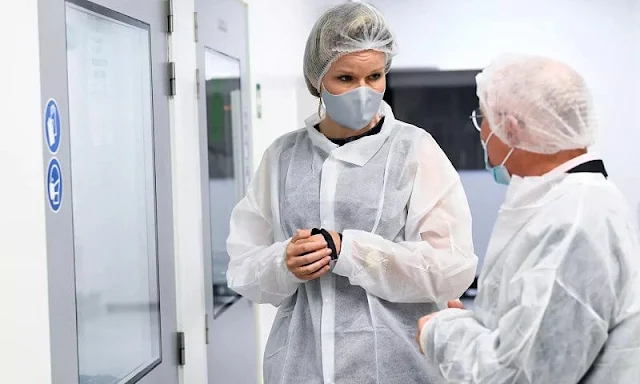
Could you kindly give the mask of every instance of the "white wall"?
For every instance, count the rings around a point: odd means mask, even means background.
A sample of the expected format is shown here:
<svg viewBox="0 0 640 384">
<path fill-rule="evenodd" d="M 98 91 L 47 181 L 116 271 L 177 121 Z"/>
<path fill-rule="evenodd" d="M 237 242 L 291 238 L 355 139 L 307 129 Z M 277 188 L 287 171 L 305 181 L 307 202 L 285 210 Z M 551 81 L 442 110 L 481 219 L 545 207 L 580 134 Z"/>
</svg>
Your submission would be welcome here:
<svg viewBox="0 0 640 384">
<path fill-rule="evenodd" d="M 639 101 L 635 91 L 640 83 L 640 75 L 638 57 L 640 53 L 640 5 L 630 0 L 601 1 L 597 0 L 544 0 L 534 3 L 522 0 L 514 1 L 491 0 L 479 1 L 448 0 L 371 0 L 383 13 L 397 34 L 400 51 L 394 62 L 394 68 L 435 67 L 445 70 L 462 69 L 479 69 L 487 65 L 493 57 L 504 52 L 532 53 L 556 57 L 576 67 L 586 78 L 592 88 L 600 124 L 598 143 L 593 149 L 603 156 L 612 179 L 618 184 L 630 201 L 634 211 L 640 202 L 640 172 L 624 172 L 626 166 L 640 163 L 636 145 L 640 138 L 640 130 L 635 128 L 632 115 Z M 494 186 L 491 178 L 474 172 L 462 172 L 461 176 L 470 201 L 474 222 L 474 238 L 478 255 L 483 256 L 495 214 L 504 196 L 503 188 Z M 636 8 L 634 25 L 631 18 L 632 2 Z M 635 27 L 636 35 L 631 34 Z"/>
<path fill-rule="evenodd" d="M 37 0 L 23 0 L 4 4 L 3 14 L 9 15 L 0 26 L 0 46 L 4 60 L 0 60 L 0 72 L 11 76 L 4 76 L 2 91 L 0 95 L 0 114 L 3 118 L 0 143 L 0 163 L 2 167 L 2 179 L 0 191 L 0 200 L 3 204 L 0 215 L 0 328 L 0 370 L 3 383 L 32 383 L 45 384 L 51 382 L 48 279 L 46 242 L 44 181 L 40 94 L 40 74 Z"/>
<path fill-rule="evenodd" d="M 255 97 L 255 84 L 261 84 L 262 118 L 257 118 L 255 105 L 252 106 L 254 115 L 253 123 L 254 167 L 258 165 L 264 150 L 278 137 L 288 132 L 302 127 L 303 119 L 317 107 L 316 100 L 306 91 L 302 70 L 303 55 L 306 38 L 315 20 L 323 8 L 323 1 L 297 0 L 282 0 L 277 2 L 251 1 L 249 9 L 249 38 L 252 81 L 254 85 L 252 91 Z"/>
</svg>

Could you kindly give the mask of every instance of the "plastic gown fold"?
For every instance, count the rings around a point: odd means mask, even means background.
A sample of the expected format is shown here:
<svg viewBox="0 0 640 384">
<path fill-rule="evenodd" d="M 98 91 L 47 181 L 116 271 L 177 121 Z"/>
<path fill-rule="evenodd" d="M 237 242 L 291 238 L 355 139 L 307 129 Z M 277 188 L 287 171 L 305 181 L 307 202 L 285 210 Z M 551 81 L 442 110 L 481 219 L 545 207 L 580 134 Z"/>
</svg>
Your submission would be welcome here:
<svg viewBox="0 0 640 384">
<path fill-rule="evenodd" d="M 421 341 L 429 364 L 438 368 L 440 375 L 452 383 L 521 384 L 574 383 L 637 383 L 640 377 L 640 304 L 639 293 L 640 241 L 624 199 L 615 187 L 600 174 L 553 172 L 542 177 L 522 179 L 515 177 L 508 190 L 506 200 L 498 216 L 479 283 L 479 292 L 475 302 L 475 311 L 447 309 L 435 316 L 422 330 Z"/>
<path fill-rule="evenodd" d="M 432 383 L 436 376 L 425 365 L 413 341 L 416 320 L 425 313 L 434 312 L 448 300 L 459 297 L 473 281 L 477 261 L 471 239 L 471 219 L 467 201 L 457 173 L 436 143 L 425 131 L 394 119 L 389 107 L 384 102 L 380 112 L 386 117 L 381 131 L 375 135 L 364 137 L 340 147 L 330 141 L 314 128 L 319 118 L 309 118 L 306 128 L 280 137 L 266 152 L 246 196 L 233 211 L 228 246 L 231 259 L 227 276 L 231 288 L 253 301 L 280 306 L 265 350 L 264 383 Z M 297 229 L 309 229 L 316 226 L 343 233 L 342 250 L 333 271 L 319 279 L 302 283 L 287 270 L 284 257 L 286 246 Z"/>
</svg>

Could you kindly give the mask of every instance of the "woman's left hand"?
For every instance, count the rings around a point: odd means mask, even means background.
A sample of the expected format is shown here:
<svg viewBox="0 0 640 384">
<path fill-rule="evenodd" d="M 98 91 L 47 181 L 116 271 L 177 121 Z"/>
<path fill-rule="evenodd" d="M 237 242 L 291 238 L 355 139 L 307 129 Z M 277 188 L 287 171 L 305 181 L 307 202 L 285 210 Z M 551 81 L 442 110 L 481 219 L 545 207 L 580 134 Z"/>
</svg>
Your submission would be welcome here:
<svg viewBox="0 0 640 384">
<path fill-rule="evenodd" d="M 331 235 L 335 245 L 336 249 L 336 252 L 339 256 L 341 249 L 341 239 L 340 235 L 336 232 L 332 230 L 328 230 L 328 233 Z"/>
</svg>

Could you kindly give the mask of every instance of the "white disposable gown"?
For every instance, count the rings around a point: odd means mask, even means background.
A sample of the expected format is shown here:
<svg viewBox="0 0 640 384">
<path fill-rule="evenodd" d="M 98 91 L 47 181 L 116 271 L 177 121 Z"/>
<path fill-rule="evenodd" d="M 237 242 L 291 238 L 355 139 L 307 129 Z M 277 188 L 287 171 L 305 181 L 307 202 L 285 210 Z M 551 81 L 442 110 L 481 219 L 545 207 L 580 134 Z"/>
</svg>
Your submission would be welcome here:
<svg viewBox="0 0 640 384">
<path fill-rule="evenodd" d="M 313 128 L 320 119 L 316 116 L 308 119 L 306 128 L 284 135 L 268 148 L 245 197 L 233 210 L 227 247 L 231 259 L 227 275 L 229 286 L 251 301 L 279 306 L 264 354 L 264 380 L 266 384 L 294 383 L 391 384 L 434 383 L 434 375 L 424 363 L 414 340 L 416 320 L 423 314 L 434 312 L 448 300 L 458 298 L 474 280 L 477 261 L 472 245 L 470 211 L 458 174 L 432 137 L 423 130 L 396 120 L 385 103 L 380 110 L 386 119 L 379 133 L 361 138 L 339 147 Z M 320 279 L 304 283 L 296 278 L 285 266 L 285 248 L 297 229 L 311 229 L 316 226 L 343 233 L 342 249 L 334 269 Z"/>
<path fill-rule="evenodd" d="M 421 342 L 429 364 L 437 367 L 441 375 L 451 383 L 518 384 L 634 384 L 640 382 L 640 246 L 638 230 L 634 224 L 624 198 L 614 185 L 599 173 L 565 173 L 571 168 L 591 158 L 584 155 L 541 177 L 520 178 L 514 177 L 508 189 L 506 199 L 499 213 L 480 278 L 478 295 L 475 301 L 475 311 L 450 309 L 444 310 L 429 321 L 422 330 Z"/>
</svg>

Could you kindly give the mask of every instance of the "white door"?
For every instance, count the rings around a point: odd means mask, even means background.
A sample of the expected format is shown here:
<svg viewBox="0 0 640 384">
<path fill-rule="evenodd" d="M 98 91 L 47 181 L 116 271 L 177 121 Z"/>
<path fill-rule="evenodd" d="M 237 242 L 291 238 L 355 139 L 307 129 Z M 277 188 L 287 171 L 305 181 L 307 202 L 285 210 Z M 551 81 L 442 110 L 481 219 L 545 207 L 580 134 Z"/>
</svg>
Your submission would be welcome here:
<svg viewBox="0 0 640 384">
<path fill-rule="evenodd" d="M 47 226 L 52 340 L 53 382 L 59 384 L 92 384 L 109 383 L 174 384 L 178 382 L 178 337 L 176 323 L 170 154 L 167 47 L 167 6 L 164 0 L 129 1 L 125 0 L 74 0 L 60 1 L 41 0 L 39 5 L 41 45 L 44 149 L 47 173 Z"/>
</svg>

